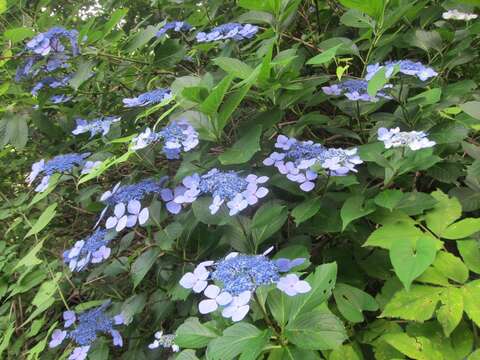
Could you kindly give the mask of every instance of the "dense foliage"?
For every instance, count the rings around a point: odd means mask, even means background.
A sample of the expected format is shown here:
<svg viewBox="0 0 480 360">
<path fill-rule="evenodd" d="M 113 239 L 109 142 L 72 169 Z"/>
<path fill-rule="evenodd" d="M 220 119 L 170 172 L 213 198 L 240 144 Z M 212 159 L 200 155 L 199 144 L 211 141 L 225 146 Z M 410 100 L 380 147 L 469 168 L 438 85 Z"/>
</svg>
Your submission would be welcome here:
<svg viewBox="0 0 480 360">
<path fill-rule="evenodd" d="M 169 358 L 182 360 L 391 359 L 447 360 L 479 359 L 480 295 L 480 64 L 480 29 L 478 0 L 168 0 L 30 1 L 0 0 L 2 53 L 0 60 L 0 227 L 0 359 L 148 359 Z"/>
</svg>

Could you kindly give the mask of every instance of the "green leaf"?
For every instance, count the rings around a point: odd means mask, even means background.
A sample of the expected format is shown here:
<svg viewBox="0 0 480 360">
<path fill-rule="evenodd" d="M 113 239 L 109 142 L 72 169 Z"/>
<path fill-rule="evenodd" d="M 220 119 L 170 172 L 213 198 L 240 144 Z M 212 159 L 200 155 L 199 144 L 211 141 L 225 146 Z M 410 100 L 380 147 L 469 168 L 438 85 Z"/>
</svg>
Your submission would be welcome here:
<svg viewBox="0 0 480 360">
<path fill-rule="evenodd" d="M 214 58 L 212 62 L 226 72 L 234 77 L 242 79 L 246 79 L 252 74 L 253 70 L 250 66 L 239 60 L 234 58 L 222 57 Z"/>
<path fill-rule="evenodd" d="M 44 242 L 46 238 L 44 238 L 29 251 L 28 254 L 18 261 L 18 262 L 12 270 L 13 271 L 23 266 L 26 266 L 27 268 L 31 268 L 43 262 L 37 256 L 38 252 L 42 249 L 43 245 Z"/>
<path fill-rule="evenodd" d="M 449 226 L 442 232 L 441 237 L 447 239 L 460 239 L 468 237 L 480 231 L 480 218 L 465 218 Z"/>
<path fill-rule="evenodd" d="M 470 282 L 461 288 L 463 296 L 464 305 L 464 309 L 469 318 L 478 326 L 480 327 L 480 305 L 478 299 L 480 299 L 480 280 L 476 280 L 471 282 Z"/>
<path fill-rule="evenodd" d="M 126 47 L 126 52 L 131 52 L 141 47 L 147 43 L 153 38 L 155 37 L 160 27 L 161 26 L 154 26 L 150 25 L 145 28 L 138 31 L 137 32 L 131 39 L 128 43 Z"/>
<path fill-rule="evenodd" d="M 448 287 L 442 291 L 440 296 L 440 300 L 442 304 L 437 311 L 437 319 L 442 327 L 446 337 L 449 337 L 450 335 L 455 329 L 459 324 L 462 318 L 464 308 L 463 303 L 463 298 L 462 291 L 458 288 L 452 287 Z"/>
<path fill-rule="evenodd" d="M 442 288 L 422 285 L 413 285 L 409 291 L 402 289 L 396 292 L 390 301 L 386 305 L 380 317 L 385 317 L 400 318 L 406 320 L 410 320 L 418 322 L 423 322 L 430 319 L 433 315 L 439 301 Z"/>
<path fill-rule="evenodd" d="M 199 360 L 194 350 L 188 349 L 186 350 L 184 350 L 178 354 L 175 358 L 175 360 Z"/>
<path fill-rule="evenodd" d="M 285 206 L 279 204 L 274 202 L 267 202 L 260 207 L 256 212 L 253 218 L 251 227 L 255 242 L 257 247 L 280 229 L 288 218 L 288 212 Z"/>
<path fill-rule="evenodd" d="M 457 242 L 457 247 L 459 252 L 462 257 L 464 262 L 469 269 L 475 273 L 480 274 L 480 248 L 478 240 L 462 240 Z"/>
<path fill-rule="evenodd" d="M 292 343 L 303 349 L 312 350 L 329 350 L 334 349 L 341 345 L 347 338 L 346 332 L 342 322 L 336 316 L 316 310 L 311 312 L 304 313 L 295 318 L 293 321 L 289 322 L 285 329 L 285 334 L 288 340 Z"/>
<path fill-rule="evenodd" d="M 240 360 L 255 360 L 261 352 L 263 348 L 268 342 L 270 335 L 270 330 L 266 330 L 262 331 L 250 324 L 243 322 L 235 324 L 224 330 L 223 335 L 220 337 L 211 341 L 208 345 L 207 352 L 207 358 L 213 360 L 230 360 L 235 359 L 238 355 Z"/>
<path fill-rule="evenodd" d="M 225 95 L 228 90 L 233 79 L 233 76 L 226 76 L 218 83 L 201 105 L 200 104 L 199 110 L 208 115 L 212 115 L 217 112 L 222 102 Z"/>
<path fill-rule="evenodd" d="M 121 312 L 125 319 L 125 323 L 126 325 L 130 324 L 133 320 L 134 316 L 141 313 L 145 307 L 146 301 L 146 295 L 143 293 L 139 294 L 133 295 L 124 301 L 121 308 Z"/>
<path fill-rule="evenodd" d="M 342 5 L 348 8 L 356 9 L 365 13 L 375 18 L 379 18 L 382 13 L 384 0 L 338 0 Z"/>
<path fill-rule="evenodd" d="M 480 120 L 480 101 L 472 101 L 459 105 L 462 110 L 467 114 L 472 117 L 478 120 Z"/>
<path fill-rule="evenodd" d="M 326 50 L 322 52 L 322 53 L 311 58 L 305 63 L 308 65 L 318 65 L 326 63 L 331 61 L 335 56 L 337 51 L 342 45 L 343 44 L 337 44 L 337 45 Z"/>
<path fill-rule="evenodd" d="M 410 284 L 427 269 L 429 265 L 433 263 L 437 251 L 435 243 L 430 237 L 421 237 L 415 241 L 407 238 L 402 241 L 395 242 L 392 246 L 389 253 L 392 264 L 397 275 L 407 290 L 410 288 Z"/>
<path fill-rule="evenodd" d="M 159 253 L 159 249 L 155 248 L 150 248 L 150 249 L 141 254 L 135 261 L 132 265 L 130 273 L 133 283 L 135 289 L 154 264 Z"/>
<path fill-rule="evenodd" d="M 200 198 L 192 203 L 192 209 L 195 216 L 198 220 L 205 224 L 212 225 L 223 225 L 228 223 L 231 221 L 231 217 L 229 216 L 225 206 L 220 207 L 219 211 L 216 214 L 212 215 L 209 209 L 209 205 L 211 204 L 212 200 L 211 198 Z"/>
<path fill-rule="evenodd" d="M 7 113 L 0 121 L 0 146 L 5 146 L 8 142 L 13 146 L 18 149 L 24 148 L 28 140 L 28 133 L 27 116 L 22 114 L 15 114 Z"/>
<path fill-rule="evenodd" d="M 301 349 L 295 346 L 290 344 L 289 346 L 274 349 L 269 353 L 268 360 L 299 360 L 297 359 L 306 360 L 320 360 L 322 359 L 317 351 Z"/>
<path fill-rule="evenodd" d="M 438 201 L 433 208 L 426 213 L 425 218 L 426 223 L 428 228 L 436 234 L 439 235 L 451 224 L 456 220 L 460 218 L 462 213 L 462 208 L 460 203 L 457 198 L 453 197 L 451 198 L 440 190 L 438 190 L 430 194 Z"/>
<path fill-rule="evenodd" d="M 219 156 L 219 159 L 222 165 L 227 165 L 240 164 L 248 162 L 253 156 L 256 152 L 260 150 L 260 146 L 259 144 L 262 133 L 262 125 L 254 125 L 245 130 L 241 138 L 229 149 Z"/>
<path fill-rule="evenodd" d="M 374 199 L 375 204 L 379 206 L 381 206 L 388 209 L 392 212 L 396 207 L 396 206 L 404 196 L 403 192 L 400 190 L 392 189 L 388 189 L 379 193 Z"/>
<path fill-rule="evenodd" d="M 92 69 L 94 65 L 94 62 L 90 61 L 81 61 L 79 65 L 78 69 L 72 79 L 70 79 L 69 83 L 72 88 L 76 90 L 87 80 L 93 75 Z"/>
<path fill-rule="evenodd" d="M 212 327 L 207 324 L 200 323 L 198 318 L 187 318 L 184 323 L 177 328 L 175 335 L 175 342 L 179 347 L 184 348 L 189 348 L 196 349 L 205 347 L 210 341 L 218 337 L 217 331 Z"/>
<path fill-rule="evenodd" d="M 331 352 L 328 358 L 328 360 L 363 360 L 363 357 L 359 356 L 355 349 L 352 345 L 348 344 L 344 344 L 339 347 Z"/>
<path fill-rule="evenodd" d="M 297 226 L 303 222 L 307 220 L 316 214 L 320 210 L 321 204 L 321 199 L 317 198 L 312 198 L 304 201 L 298 205 L 293 209 L 291 213 Z"/>
<path fill-rule="evenodd" d="M 5 39 L 12 41 L 14 43 L 20 42 L 27 38 L 28 38 L 32 37 L 35 33 L 33 29 L 25 27 L 19 27 L 15 28 L 12 28 L 5 31 L 4 34 Z M 1 4 L 0 7 L 1 9 Z"/>
<path fill-rule="evenodd" d="M 218 115 L 217 119 L 215 120 L 216 124 L 215 128 L 217 132 L 217 137 L 219 137 L 222 131 L 229 121 L 230 116 L 231 116 L 240 104 L 250 89 L 251 84 L 246 84 L 239 89 L 231 93 L 227 98 L 221 108 Z"/>
<path fill-rule="evenodd" d="M 38 234 L 42 229 L 46 227 L 55 216 L 56 215 L 56 211 L 57 203 L 53 203 L 42 212 L 42 213 L 35 223 L 29 231 L 25 236 L 24 238 L 26 238 L 32 235 Z"/>
<path fill-rule="evenodd" d="M 442 92 L 440 88 L 434 88 L 423 92 L 419 94 L 408 99 L 409 102 L 414 102 L 419 105 L 425 106 L 427 105 L 431 105 L 439 102 L 441 98 Z"/>
<path fill-rule="evenodd" d="M 340 20 L 344 25 L 356 28 L 368 28 L 375 29 L 375 21 L 371 17 L 366 14 L 354 9 L 350 9 L 341 16 Z"/>
<path fill-rule="evenodd" d="M 365 197 L 362 195 L 357 195 L 350 197 L 346 200 L 341 209 L 340 214 L 343 222 L 342 227 L 342 231 L 354 220 L 365 216 L 371 213 L 375 210 L 375 206 L 371 203 L 366 204 L 364 205 Z"/>
<path fill-rule="evenodd" d="M 364 320 L 363 311 L 374 311 L 378 310 L 378 304 L 372 296 L 361 290 L 347 284 L 337 283 L 333 293 L 338 309 L 343 316 L 349 321 L 354 323 L 363 322 Z"/>
<path fill-rule="evenodd" d="M 128 12 L 128 8 L 119 8 L 113 12 L 109 20 L 105 24 L 102 30 L 102 33 L 104 39 L 110 32 L 122 19 Z"/>
<path fill-rule="evenodd" d="M 381 67 L 368 82 L 367 92 L 371 97 L 375 97 L 378 91 L 380 91 L 385 85 L 388 81 L 386 77 L 386 69 L 385 67 Z"/>
<path fill-rule="evenodd" d="M 403 354 L 407 356 L 412 359 L 425 360 L 437 360 L 444 359 L 441 353 L 436 350 L 429 339 L 423 336 L 413 337 L 408 336 L 406 333 L 391 333 L 382 336 L 382 339 L 399 351 Z"/>
<path fill-rule="evenodd" d="M 434 264 L 433 262 L 433 267 L 439 271 L 442 275 L 459 283 L 465 283 L 468 279 L 469 272 L 467 267 L 459 258 L 452 254 L 448 252 L 444 251 L 440 251 L 437 255 Z"/>
</svg>

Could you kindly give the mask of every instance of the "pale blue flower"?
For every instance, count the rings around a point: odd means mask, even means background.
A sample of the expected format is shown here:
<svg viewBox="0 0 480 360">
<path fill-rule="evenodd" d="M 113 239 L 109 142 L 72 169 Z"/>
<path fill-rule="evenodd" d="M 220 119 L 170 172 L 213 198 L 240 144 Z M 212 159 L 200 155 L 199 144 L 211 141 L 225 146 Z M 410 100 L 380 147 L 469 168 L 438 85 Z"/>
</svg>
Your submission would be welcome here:
<svg viewBox="0 0 480 360">
<path fill-rule="evenodd" d="M 367 90 L 368 86 L 368 82 L 364 80 L 351 79 L 349 80 L 345 80 L 337 84 L 322 87 L 322 91 L 327 95 L 335 96 L 339 96 L 343 94 L 346 98 L 352 101 L 377 102 L 380 98 L 391 99 L 392 97 L 388 95 L 382 90 L 377 92 L 376 96 L 373 97 L 368 94 Z M 393 86 L 389 84 L 384 86 L 384 89 L 390 88 Z"/>
<path fill-rule="evenodd" d="M 204 42 L 208 42 L 231 39 L 236 41 L 240 41 L 245 39 L 249 39 L 255 36 L 258 31 L 258 27 L 254 25 L 248 24 L 228 23 L 215 27 L 208 32 L 201 32 L 197 33 L 196 38 L 197 42 L 201 43 Z"/>
<path fill-rule="evenodd" d="M 72 96 L 68 96 L 64 94 L 59 94 L 61 95 L 53 95 L 50 99 L 50 101 L 54 104 L 58 104 L 67 102 L 71 100 L 72 98 Z"/>
<path fill-rule="evenodd" d="M 125 107 L 143 107 L 159 103 L 172 97 L 171 89 L 164 89 L 160 88 L 149 92 L 144 93 L 134 98 L 124 98 L 122 101 Z"/>
<path fill-rule="evenodd" d="M 303 294 L 309 292 L 311 289 L 311 285 L 306 281 L 298 279 L 300 278 L 295 274 L 289 274 L 284 277 L 280 278 L 280 279 L 277 283 L 277 288 L 289 296 L 294 296 L 298 294 Z"/>
<path fill-rule="evenodd" d="M 299 141 L 293 138 L 289 138 L 283 135 L 278 135 L 275 147 L 283 152 L 274 152 L 267 157 L 262 163 L 267 166 L 275 166 L 281 174 L 285 175 L 289 180 L 300 184 L 300 189 L 307 192 L 313 190 L 315 186 L 315 181 L 318 176 L 318 168 L 322 168 L 326 170 L 330 176 L 343 176 L 351 172 L 357 172 L 355 166 L 364 163 L 357 154 L 357 148 L 349 149 L 327 148 L 320 144 L 309 141 Z"/>
<path fill-rule="evenodd" d="M 395 67 L 398 67 L 398 71 L 402 74 L 411 76 L 415 76 L 421 80 L 421 81 L 425 81 L 429 79 L 438 75 L 438 73 L 433 69 L 429 67 L 425 66 L 420 62 L 416 62 L 409 60 L 401 60 L 397 61 L 388 61 L 383 64 L 379 64 L 379 63 L 367 66 L 366 80 L 370 80 L 374 76 L 376 72 L 382 68 L 385 68 L 385 75 L 388 80 L 391 77 L 394 71 Z"/>
<path fill-rule="evenodd" d="M 217 169 L 213 169 L 204 175 L 194 174 L 183 179 L 182 183 L 186 190 L 180 195 L 175 197 L 174 201 L 178 204 L 184 204 L 191 203 L 196 200 L 199 196 L 208 195 L 212 197 L 212 202 L 210 206 L 210 210 L 211 214 L 215 214 L 219 209 L 221 205 L 225 204 L 229 210 L 229 216 L 235 215 L 247 207 L 256 204 L 258 200 L 264 197 L 268 194 L 268 189 L 262 186 L 269 178 L 265 176 L 258 177 L 253 174 L 243 177 L 233 171 L 223 172 Z"/>
<path fill-rule="evenodd" d="M 26 50 L 32 51 L 33 53 L 45 56 L 51 53 L 61 53 L 65 51 L 65 46 L 61 43 L 61 38 L 67 38 L 70 42 L 72 53 L 74 56 L 79 54 L 78 41 L 78 32 L 75 30 L 67 30 L 61 27 L 53 27 L 46 32 L 41 33 L 36 36 L 32 39 L 26 44 Z"/>
<path fill-rule="evenodd" d="M 31 94 L 35 96 L 38 95 L 38 91 L 45 87 L 56 88 L 68 86 L 69 82 L 71 78 L 71 74 L 59 79 L 51 77 L 46 77 L 41 80 L 34 85 L 31 90 Z"/>
<path fill-rule="evenodd" d="M 159 30 L 156 35 L 158 37 L 163 37 L 168 31 L 172 30 L 175 32 L 186 32 L 192 29 L 192 26 L 186 22 L 182 21 L 174 21 L 172 22 L 168 22 L 161 28 Z"/>
<path fill-rule="evenodd" d="M 90 137 L 94 136 L 101 133 L 103 136 L 107 135 L 110 130 L 112 124 L 120 121 L 121 117 L 115 117 L 111 116 L 103 117 L 104 116 L 89 121 L 80 118 L 76 119 L 76 128 L 72 132 L 72 134 L 77 135 L 84 134 L 82 133 L 90 132 Z"/>
</svg>

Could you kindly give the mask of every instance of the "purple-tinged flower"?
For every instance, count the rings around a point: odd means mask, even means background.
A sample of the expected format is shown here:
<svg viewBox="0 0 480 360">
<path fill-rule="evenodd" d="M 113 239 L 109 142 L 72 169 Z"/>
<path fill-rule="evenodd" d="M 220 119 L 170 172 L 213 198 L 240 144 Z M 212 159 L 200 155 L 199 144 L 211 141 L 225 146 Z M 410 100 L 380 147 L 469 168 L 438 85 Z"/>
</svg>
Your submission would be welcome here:
<svg viewBox="0 0 480 360">
<path fill-rule="evenodd" d="M 373 97 L 368 94 L 368 82 L 364 80 L 351 79 L 349 80 L 345 80 L 337 84 L 322 87 L 322 91 L 327 95 L 333 96 L 337 96 L 344 95 L 348 99 L 352 101 L 377 102 L 380 98 L 391 99 L 391 96 L 387 95 L 384 91 L 378 91 L 375 97 Z M 384 89 L 391 88 L 393 85 L 388 84 L 384 86 Z"/>
<path fill-rule="evenodd" d="M 284 277 L 280 278 L 280 279 L 277 283 L 277 288 L 282 291 L 289 296 L 294 296 L 298 294 L 303 294 L 309 292 L 311 289 L 311 285 L 306 281 L 298 279 L 300 278 L 295 274 L 289 274 Z"/>
<path fill-rule="evenodd" d="M 260 287 L 275 284 L 290 296 L 294 296 L 292 288 L 298 293 L 304 293 L 310 291 L 310 286 L 306 281 L 300 280 L 294 275 L 297 280 L 294 285 L 290 284 L 293 278 L 288 274 L 288 285 L 285 278 L 281 278 L 281 273 L 289 271 L 290 269 L 303 263 L 305 259 L 300 258 L 292 260 L 283 259 L 271 260 L 265 256 L 274 248 L 270 248 L 261 255 L 249 255 L 232 252 L 219 261 L 205 261 L 199 264 L 193 272 L 186 273 L 180 280 L 180 285 L 197 293 L 203 292 L 206 298 L 199 302 L 199 313 L 207 314 L 220 309 L 223 317 L 230 318 L 234 321 L 241 321 L 250 310 L 249 303 L 255 291 Z"/>
<path fill-rule="evenodd" d="M 168 22 L 161 28 L 159 30 L 156 35 L 158 38 L 162 37 L 166 34 L 171 30 L 175 32 L 186 32 L 191 30 L 192 26 L 186 22 L 182 21 L 174 21 L 172 22 Z"/>
<path fill-rule="evenodd" d="M 227 23 L 219 26 L 212 29 L 208 32 L 201 32 L 197 33 L 196 37 L 197 43 L 210 42 L 222 40 L 232 39 L 236 41 L 240 41 L 245 39 L 249 39 L 255 36 L 258 31 L 258 27 L 254 25 L 248 24 L 231 23 Z"/>
<path fill-rule="evenodd" d="M 149 92 L 144 93 L 134 98 L 126 98 L 122 100 L 125 107 L 143 107 L 159 103 L 172 98 L 172 94 L 170 89 L 164 89 L 160 88 Z"/>
<path fill-rule="evenodd" d="M 117 232 L 122 231 L 125 227 L 130 228 L 135 226 L 137 222 L 141 225 L 145 224 L 149 217 L 149 213 L 148 208 L 141 208 L 141 203 L 137 200 L 130 200 L 126 207 L 124 203 L 119 203 L 115 205 L 114 211 L 114 215 L 108 218 L 105 225 L 107 229 L 115 228 Z"/>
<path fill-rule="evenodd" d="M 72 96 L 68 96 L 64 94 L 59 94 L 61 95 L 53 95 L 50 99 L 50 101 L 54 104 L 59 104 L 67 102 L 71 100 L 72 98 Z"/>
<path fill-rule="evenodd" d="M 70 270 L 78 272 L 86 269 L 89 264 L 96 264 L 104 261 L 110 256 L 111 250 L 108 246 L 111 241 L 116 237 L 116 232 L 109 232 L 104 229 L 96 229 L 94 233 L 82 240 L 77 241 L 70 250 L 66 250 L 63 254 L 63 260 L 69 266 Z M 66 322 L 65 327 L 70 326 Z M 67 320 L 64 315 L 65 321 Z"/>
<path fill-rule="evenodd" d="M 72 134 L 77 135 L 84 134 L 82 133 L 90 132 L 90 137 L 94 136 L 101 133 L 103 136 L 107 135 L 110 130 L 112 124 L 120 121 L 121 117 L 115 117 L 111 116 L 105 117 L 101 117 L 88 121 L 80 118 L 76 119 L 76 128 L 72 132 Z"/>
<path fill-rule="evenodd" d="M 39 55 L 34 55 L 27 57 L 25 61 L 20 65 L 18 67 L 16 71 L 15 80 L 17 82 L 21 81 L 23 79 L 31 77 L 29 76 L 34 76 L 38 73 L 38 69 L 34 69 L 34 65 L 42 59 L 43 58 Z"/>
<path fill-rule="evenodd" d="M 172 191 L 173 190 L 167 188 L 163 190 L 160 194 L 161 195 L 161 199 L 167 204 L 165 204 L 167 211 L 168 211 L 173 214 L 177 214 L 181 211 L 182 207 L 182 206 L 174 201 L 175 198 L 184 194 L 187 189 L 186 188 L 182 186 L 178 186 Z"/>
<path fill-rule="evenodd" d="M 383 142 L 386 149 L 392 148 L 403 147 L 407 147 L 414 151 L 425 148 L 433 147 L 436 143 L 428 139 L 426 133 L 422 131 L 401 132 L 399 127 L 390 129 L 382 128 L 378 128 L 378 140 Z"/>
<path fill-rule="evenodd" d="M 235 171 L 223 172 L 216 169 L 212 169 L 206 174 L 202 175 L 194 174 L 183 179 L 182 183 L 186 190 L 180 195 L 175 197 L 174 200 L 177 204 L 191 203 L 197 199 L 200 195 L 209 195 L 213 197 L 212 202 L 209 207 L 211 214 L 215 214 L 223 203 L 229 208 L 229 216 L 235 215 L 249 206 L 257 203 L 259 199 L 265 197 L 268 193 L 268 189 L 262 186 L 269 178 L 265 176 L 258 177 L 252 174 L 245 177 L 240 177 Z"/>
<path fill-rule="evenodd" d="M 309 141 L 299 141 L 293 138 L 289 138 L 283 135 L 279 135 L 276 142 L 275 147 L 283 152 L 274 152 L 267 157 L 262 163 L 267 166 L 275 166 L 281 174 L 285 175 L 289 180 L 300 184 L 300 189 L 306 192 L 313 190 L 315 186 L 315 181 L 318 176 L 318 168 L 322 168 L 326 170 L 330 176 L 343 176 L 351 172 L 357 172 L 355 166 L 363 162 L 357 154 L 357 148 L 349 149 L 327 148 L 320 144 Z"/>
<path fill-rule="evenodd" d="M 56 88 L 63 87 L 67 86 L 71 78 L 71 74 L 59 79 L 51 77 L 46 77 L 41 80 L 34 85 L 31 90 L 31 94 L 35 96 L 38 95 L 38 91 L 45 87 Z"/>
<path fill-rule="evenodd" d="M 51 347 L 57 346 L 65 339 L 71 340 L 76 346 L 68 359 L 73 360 L 86 359 L 89 350 L 92 345 L 100 334 L 111 334 L 115 346 L 123 346 L 123 341 L 119 332 L 114 327 L 114 326 L 123 324 L 123 316 L 119 314 L 113 317 L 110 316 L 105 313 L 106 308 L 111 304 L 109 300 L 99 307 L 77 314 L 72 311 L 68 311 L 64 312 L 65 328 L 68 328 L 75 324 L 74 328 L 70 330 L 61 330 L 57 329 L 53 332 L 51 341 L 49 345 Z"/>
<path fill-rule="evenodd" d="M 91 172 L 101 164 L 102 164 L 102 161 L 86 161 L 81 171 L 81 175 L 88 174 Z"/>
<path fill-rule="evenodd" d="M 41 173 L 44 176 L 35 190 L 37 192 L 43 192 L 48 187 L 49 177 L 55 173 L 70 173 L 76 167 L 80 168 L 84 166 L 85 162 L 84 159 L 90 155 L 90 153 L 77 154 L 75 153 L 69 153 L 71 154 L 58 155 L 50 160 L 46 161 L 43 159 L 33 164 L 32 169 L 26 180 L 30 186 Z"/>
<path fill-rule="evenodd" d="M 400 73 L 411 76 L 415 76 L 421 80 L 421 81 L 425 81 L 429 79 L 438 75 L 438 73 L 433 69 L 429 67 L 424 66 L 421 62 L 416 62 L 409 60 L 401 60 L 397 61 L 390 61 L 386 62 L 382 65 L 378 63 L 371 65 L 367 65 L 367 73 L 365 77 L 366 80 L 370 80 L 374 76 L 376 72 L 382 68 L 385 68 L 385 75 L 388 80 L 391 77 L 396 67 Z"/>
<path fill-rule="evenodd" d="M 65 46 L 61 43 L 61 38 L 67 38 L 70 42 L 72 54 L 75 56 L 79 54 L 78 41 L 78 32 L 75 30 L 67 30 L 63 28 L 59 27 L 53 27 L 46 32 L 41 33 L 36 36 L 32 39 L 26 44 L 26 50 L 31 51 L 36 54 L 43 56 L 45 56 L 51 53 L 63 53 L 65 50 Z"/>
<path fill-rule="evenodd" d="M 165 348 L 169 348 L 174 352 L 179 352 L 180 350 L 179 346 L 175 344 L 174 339 L 175 341 L 175 335 L 171 334 L 163 334 L 163 331 L 157 331 L 154 335 L 155 340 L 150 344 L 149 343 L 148 348 L 152 350 L 156 349 L 160 347 Z"/>
</svg>

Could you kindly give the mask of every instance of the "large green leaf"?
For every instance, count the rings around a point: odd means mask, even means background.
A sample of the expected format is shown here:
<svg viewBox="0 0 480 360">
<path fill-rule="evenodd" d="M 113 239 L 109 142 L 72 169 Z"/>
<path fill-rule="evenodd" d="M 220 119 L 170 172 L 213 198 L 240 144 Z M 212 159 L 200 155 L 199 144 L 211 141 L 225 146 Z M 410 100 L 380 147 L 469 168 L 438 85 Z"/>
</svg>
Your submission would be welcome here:
<svg viewBox="0 0 480 360">
<path fill-rule="evenodd" d="M 463 296 L 464 305 L 464 309 L 469 318 L 476 324 L 476 326 L 480 327 L 480 305 L 478 300 L 480 297 L 480 280 L 476 280 L 467 284 L 461 288 Z"/>
<path fill-rule="evenodd" d="M 132 265 L 131 272 L 131 277 L 133 282 L 134 288 L 137 287 L 154 264 L 158 255 L 160 252 L 158 248 L 151 248 L 139 256 Z"/>
<path fill-rule="evenodd" d="M 437 313 L 437 319 L 442 326 L 446 337 L 450 336 L 450 335 L 455 329 L 459 324 L 462 318 L 464 308 L 463 301 L 462 291 L 458 288 L 453 287 L 449 287 L 444 289 L 441 293 L 440 298 L 442 305 L 438 308 Z"/>
<path fill-rule="evenodd" d="M 480 231 L 480 218 L 465 218 L 449 226 L 442 232 L 441 237 L 447 239 L 460 239 L 468 237 Z"/>
<path fill-rule="evenodd" d="M 55 216 L 56 215 L 56 211 L 57 203 L 53 203 L 42 212 L 42 213 L 35 223 L 29 231 L 25 236 L 25 238 L 29 237 L 29 236 L 37 234 L 46 227 Z"/>
<path fill-rule="evenodd" d="M 223 57 L 219 57 L 215 59 L 214 58 L 213 63 L 220 67 L 224 71 L 233 76 L 242 79 L 246 79 L 252 74 L 253 70 L 250 66 L 243 62 L 239 60 L 234 58 Z"/>
<path fill-rule="evenodd" d="M 347 338 L 346 332 L 342 322 L 336 316 L 316 310 L 311 312 L 304 313 L 300 315 L 288 324 L 285 329 L 285 334 L 288 340 L 302 349 L 315 350 L 329 350 L 334 349 L 341 345 Z"/>
<path fill-rule="evenodd" d="M 338 44 L 328 49 L 320 54 L 313 57 L 309 59 L 306 63 L 306 64 L 311 65 L 318 65 L 322 64 L 327 63 L 332 60 L 335 56 L 338 49 L 343 44 Z"/>
<path fill-rule="evenodd" d="M 208 96 L 199 107 L 200 111 L 208 115 L 212 115 L 217 112 L 222 102 L 225 95 L 228 90 L 233 79 L 233 76 L 226 76 L 218 83 Z"/>
<path fill-rule="evenodd" d="M 126 50 L 127 52 L 131 52 L 141 47 L 147 43 L 153 38 L 155 37 L 160 27 L 161 26 L 154 26 L 150 25 L 138 31 L 131 39 L 126 46 Z"/>
<path fill-rule="evenodd" d="M 4 117 L 0 121 L 0 147 L 4 146 L 9 143 L 13 146 L 18 149 L 24 148 L 28 140 L 28 133 L 27 116 L 23 114 L 18 114 L 6 113 Z"/>
<path fill-rule="evenodd" d="M 365 216 L 371 213 L 375 210 L 375 206 L 371 203 L 365 203 L 365 197 L 362 195 L 357 195 L 350 197 L 346 200 L 341 209 L 340 213 L 342 220 L 342 231 L 354 220 Z"/>
<path fill-rule="evenodd" d="M 381 16 L 385 0 L 338 0 L 342 5 L 348 8 L 355 9 L 359 10 L 375 18 L 379 18 Z"/>
<path fill-rule="evenodd" d="M 440 360 L 444 358 L 440 352 L 434 348 L 431 341 L 428 338 L 419 336 L 417 337 L 411 337 L 405 333 L 395 333 L 382 336 L 382 339 L 399 351 L 407 356 L 412 359 L 423 360 Z"/>
<path fill-rule="evenodd" d="M 339 311 L 345 318 L 351 322 L 356 323 L 364 321 L 363 311 L 374 311 L 378 310 L 378 304 L 372 296 L 365 292 L 359 289 L 344 283 L 338 283 L 335 287 L 333 294 Z"/>
<path fill-rule="evenodd" d="M 69 83 L 72 88 L 76 90 L 87 80 L 94 74 L 92 71 L 93 65 L 94 67 L 94 62 L 90 61 L 81 61 L 78 67 L 78 69 L 75 73 L 73 77 L 70 81 Z"/>
<path fill-rule="evenodd" d="M 441 251 L 437 254 L 434 264 L 433 262 L 433 267 L 439 271 L 444 276 L 459 283 L 464 283 L 467 281 L 469 273 L 467 266 L 461 261 L 461 259 L 450 253 L 445 251 Z"/>
<path fill-rule="evenodd" d="M 304 201 L 298 205 L 293 209 L 291 213 L 297 226 L 303 222 L 307 220 L 316 214 L 320 210 L 321 204 L 321 199 L 314 197 Z"/>
<path fill-rule="evenodd" d="M 235 324 L 224 330 L 223 334 L 220 338 L 215 339 L 208 344 L 207 353 L 208 359 L 215 360 L 230 360 L 235 359 L 238 355 L 240 360 L 255 360 L 268 342 L 271 333 L 270 330 L 260 330 L 256 327 L 250 324 L 243 322 Z"/>
<path fill-rule="evenodd" d="M 253 218 L 251 227 L 255 242 L 257 247 L 280 229 L 287 219 L 288 215 L 286 207 L 278 203 L 272 202 L 267 202 L 260 207 L 256 212 Z"/>
<path fill-rule="evenodd" d="M 180 325 L 176 331 L 175 343 L 182 348 L 191 348 L 195 349 L 204 347 L 212 340 L 219 336 L 215 328 L 207 324 L 203 324 L 199 322 L 198 318 L 189 318 L 181 325 Z"/>
<path fill-rule="evenodd" d="M 229 149 L 219 156 L 220 162 L 224 165 L 242 164 L 250 160 L 256 152 L 260 150 L 260 146 L 259 144 L 262 133 L 262 125 L 254 125 L 245 130 L 241 138 Z"/>
<path fill-rule="evenodd" d="M 457 248 L 461 255 L 464 262 L 469 269 L 470 270 L 480 275 L 480 243 L 476 240 L 461 240 L 457 242 Z"/>
<path fill-rule="evenodd" d="M 435 256 L 437 251 L 435 243 L 430 237 L 421 237 L 415 241 L 408 239 L 395 242 L 392 246 L 389 253 L 391 262 L 398 277 L 404 285 L 407 290 L 410 288 L 410 285 L 414 279 L 421 275 L 435 259 Z"/>
<path fill-rule="evenodd" d="M 439 235 L 451 224 L 456 220 L 460 218 L 462 213 L 462 208 L 460 203 L 457 198 L 454 197 L 450 198 L 440 190 L 438 190 L 430 194 L 438 201 L 434 206 L 433 209 L 429 210 L 425 216 L 426 223 L 429 229 L 438 235 Z"/>
</svg>

